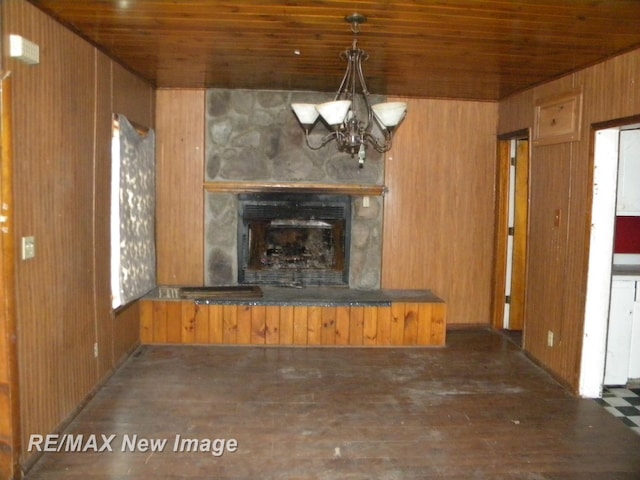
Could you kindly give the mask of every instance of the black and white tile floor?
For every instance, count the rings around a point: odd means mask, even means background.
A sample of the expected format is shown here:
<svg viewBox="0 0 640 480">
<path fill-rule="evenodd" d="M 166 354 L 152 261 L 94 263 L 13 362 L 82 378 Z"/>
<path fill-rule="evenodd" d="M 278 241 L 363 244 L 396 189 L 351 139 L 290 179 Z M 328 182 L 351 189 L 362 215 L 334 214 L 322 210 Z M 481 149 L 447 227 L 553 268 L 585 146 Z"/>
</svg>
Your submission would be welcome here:
<svg viewBox="0 0 640 480">
<path fill-rule="evenodd" d="M 610 386 L 603 387 L 603 394 L 601 399 L 596 399 L 597 402 L 605 408 L 608 412 L 617 417 L 638 434 L 640 435 L 640 387 L 632 387 L 622 386 L 618 387 Z"/>
</svg>

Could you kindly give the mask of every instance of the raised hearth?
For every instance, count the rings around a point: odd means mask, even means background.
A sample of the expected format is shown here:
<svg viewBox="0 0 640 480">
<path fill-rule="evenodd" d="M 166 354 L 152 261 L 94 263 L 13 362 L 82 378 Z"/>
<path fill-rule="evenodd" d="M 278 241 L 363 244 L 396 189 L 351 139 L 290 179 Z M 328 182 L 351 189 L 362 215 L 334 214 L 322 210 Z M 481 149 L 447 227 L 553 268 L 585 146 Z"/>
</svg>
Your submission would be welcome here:
<svg viewBox="0 0 640 480">
<path fill-rule="evenodd" d="M 232 296 L 228 297 L 180 299 L 180 287 L 159 287 L 141 300 L 141 343 L 220 344 L 344 346 L 441 346 L 445 344 L 446 326 L 446 304 L 429 290 L 357 290 L 341 287 L 313 287 L 301 288 L 259 287 L 264 294 L 259 298 Z"/>
</svg>

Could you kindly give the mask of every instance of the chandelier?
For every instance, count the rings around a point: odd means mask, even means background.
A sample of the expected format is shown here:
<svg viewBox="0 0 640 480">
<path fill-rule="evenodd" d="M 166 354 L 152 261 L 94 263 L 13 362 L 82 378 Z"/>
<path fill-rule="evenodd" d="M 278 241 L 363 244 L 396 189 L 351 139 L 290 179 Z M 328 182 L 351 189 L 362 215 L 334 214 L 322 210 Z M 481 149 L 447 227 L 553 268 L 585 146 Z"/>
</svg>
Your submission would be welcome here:
<svg viewBox="0 0 640 480">
<path fill-rule="evenodd" d="M 349 22 L 354 36 L 351 48 L 341 53 L 339 57 L 347 61 L 346 71 L 333 101 L 316 105 L 307 103 L 292 103 L 292 108 L 304 130 L 306 145 L 313 150 L 319 150 L 334 139 L 339 150 L 350 154 L 352 159 L 357 153 L 361 169 L 364 164 L 367 145 L 382 153 L 391 149 L 393 133 L 406 114 L 407 105 L 403 102 L 388 102 L 371 105 L 368 90 L 366 85 L 362 68 L 362 62 L 367 60 L 369 55 L 357 46 L 357 37 L 361 24 L 366 21 L 366 16 L 355 13 L 344 18 Z M 319 116 L 329 128 L 330 132 L 315 146 L 309 141 L 309 134 Z M 366 113 L 366 119 L 358 119 L 355 102 L 358 98 L 363 102 Z M 374 118 L 381 130 L 382 138 L 377 138 L 372 132 Z"/>
</svg>

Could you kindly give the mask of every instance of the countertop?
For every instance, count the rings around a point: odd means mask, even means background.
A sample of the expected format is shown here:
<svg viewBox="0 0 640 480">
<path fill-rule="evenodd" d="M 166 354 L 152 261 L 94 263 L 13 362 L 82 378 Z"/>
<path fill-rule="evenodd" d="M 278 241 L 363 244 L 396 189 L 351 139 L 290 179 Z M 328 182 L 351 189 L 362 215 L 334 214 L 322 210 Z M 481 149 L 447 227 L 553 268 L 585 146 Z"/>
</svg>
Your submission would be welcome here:
<svg viewBox="0 0 640 480">
<path fill-rule="evenodd" d="M 301 288 L 279 287 L 261 287 L 262 295 L 258 297 L 252 295 L 245 298 L 235 294 L 227 298 L 220 296 L 213 298 L 185 298 L 180 295 L 180 287 L 164 287 L 160 286 L 153 290 L 144 297 L 148 299 L 169 300 L 192 300 L 199 304 L 285 305 L 346 306 L 387 306 L 394 302 L 405 303 L 444 303 L 441 299 L 428 290 L 358 290 L 342 287 L 307 287 Z"/>
<path fill-rule="evenodd" d="M 614 264 L 612 268 L 612 276 L 614 280 L 619 280 L 640 281 L 640 265 L 636 264 L 623 264 L 625 265 L 618 264 Z"/>
</svg>

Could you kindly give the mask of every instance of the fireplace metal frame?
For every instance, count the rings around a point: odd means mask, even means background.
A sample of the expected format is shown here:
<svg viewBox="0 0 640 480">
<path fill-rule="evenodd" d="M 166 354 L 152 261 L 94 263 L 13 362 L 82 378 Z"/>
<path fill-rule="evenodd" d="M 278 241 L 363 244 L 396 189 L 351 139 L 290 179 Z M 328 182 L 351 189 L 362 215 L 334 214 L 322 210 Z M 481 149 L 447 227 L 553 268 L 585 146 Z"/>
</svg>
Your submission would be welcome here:
<svg viewBox="0 0 640 480">
<path fill-rule="evenodd" d="M 237 235 L 238 284 L 249 284 L 283 286 L 349 286 L 349 269 L 352 216 L 350 195 L 283 193 L 252 193 L 238 195 L 238 231 Z M 322 220 L 329 221 L 344 220 L 344 266 L 342 270 L 297 268 L 256 270 L 249 268 L 249 222 L 253 219 L 270 217 L 274 219 L 286 219 L 290 218 Z"/>
</svg>

